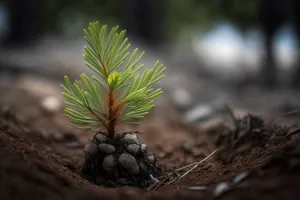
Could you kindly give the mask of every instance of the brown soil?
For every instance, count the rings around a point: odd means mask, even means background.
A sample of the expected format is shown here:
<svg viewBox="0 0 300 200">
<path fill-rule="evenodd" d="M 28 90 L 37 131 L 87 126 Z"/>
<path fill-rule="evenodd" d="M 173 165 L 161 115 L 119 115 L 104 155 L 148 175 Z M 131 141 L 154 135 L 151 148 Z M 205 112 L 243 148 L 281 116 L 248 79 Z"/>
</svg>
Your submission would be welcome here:
<svg viewBox="0 0 300 200">
<path fill-rule="evenodd" d="M 138 131 L 143 133 L 139 137 L 148 147 L 149 151 L 154 153 L 159 158 L 158 163 L 166 172 L 171 172 L 173 167 L 179 168 L 204 158 L 216 149 L 220 150 L 216 154 L 201 164 L 193 171 L 183 178 L 155 191 L 148 191 L 127 187 L 110 189 L 93 185 L 78 175 L 78 171 L 83 164 L 84 158 L 83 153 L 84 147 L 93 136 L 93 133 L 83 133 L 69 127 L 67 120 L 63 116 L 61 110 L 56 112 L 48 112 L 40 106 L 38 98 L 27 91 L 16 89 L 2 88 L 0 104 L 2 109 L 0 116 L 0 197 L 4 200 L 18 199 L 29 200 L 37 199 L 41 200 L 46 199 L 52 200 L 61 199 L 194 199 L 214 199 L 213 191 L 220 182 L 225 181 L 229 184 L 230 190 L 220 196 L 221 199 L 297 199 L 300 195 L 299 187 L 300 181 L 300 138 L 295 127 L 274 126 L 268 125 L 262 134 L 268 135 L 265 140 L 249 137 L 244 143 L 234 146 L 230 143 L 218 144 L 218 138 L 225 137 L 231 131 L 225 126 L 219 126 L 205 132 L 200 132 L 179 123 L 179 112 L 172 108 L 162 111 L 155 108 L 140 127 L 118 127 L 123 131 Z M 242 172 L 249 172 L 249 176 L 240 183 L 233 185 L 232 180 Z M 191 186 L 206 186 L 206 190 L 194 191 L 187 189 Z"/>
</svg>

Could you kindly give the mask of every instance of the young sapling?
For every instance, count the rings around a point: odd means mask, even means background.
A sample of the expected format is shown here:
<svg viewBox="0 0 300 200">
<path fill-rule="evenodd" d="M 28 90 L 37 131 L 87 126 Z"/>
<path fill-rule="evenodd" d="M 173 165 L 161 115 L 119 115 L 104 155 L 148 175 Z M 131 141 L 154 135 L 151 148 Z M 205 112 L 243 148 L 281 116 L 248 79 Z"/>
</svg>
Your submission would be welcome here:
<svg viewBox="0 0 300 200">
<path fill-rule="evenodd" d="M 84 130 L 91 130 L 97 132 L 91 142 L 85 147 L 85 163 L 81 171 L 84 176 L 89 180 L 97 184 L 112 185 L 116 186 L 123 185 L 146 186 L 151 177 L 157 177 L 162 175 L 161 169 L 155 165 L 156 157 L 148 152 L 146 144 L 142 143 L 135 133 L 116 133 L 116 126 L 123 124 L 134 124 L 138 123 L 147 115 L 154 105 L 154 99 L 163 92 L 160 88 L 154 90 L 153 85 L 164 77 L 165 66 L 158 61 L 155 63 L 154 67 L 150 69 L 146 69 L 141 73 L 143 66 L 140 62 L 145 52 L 141 52 L 136 48 L 131 54 L 129 51 L 130 44 L 125 36 L 125 30 L 118 32 L 118 26 L 112 28 L 108 33 L 106 25 L 100 26 L 99 22 L 92 22 L 87 29 L 84 29 L 84 37 L 88 45 L 84 47 L 84 53 L 85 65 L 96 73 L 96 76 L 89 77 L 84 73 L 80 75 L 80 79 L 72 83 L 66 75 L 62 86 L 64 90 L 63 95 L 68 106 L 65 110 L 65 114 L 69 119 L 72 125 L 76 128 Z"/>
</svg>

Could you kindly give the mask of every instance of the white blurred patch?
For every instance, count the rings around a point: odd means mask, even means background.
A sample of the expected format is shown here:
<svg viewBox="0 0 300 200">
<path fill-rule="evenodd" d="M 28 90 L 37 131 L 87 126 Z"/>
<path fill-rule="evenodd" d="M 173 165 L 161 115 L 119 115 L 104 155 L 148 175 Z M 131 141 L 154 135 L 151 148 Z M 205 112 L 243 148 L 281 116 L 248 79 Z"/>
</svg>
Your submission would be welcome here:
<svg viewBox="0 0 300 200">
<path fill-rule="evenodd" d="M 261 33 L 257 30 L 253 30 L 246 33 L 244 38 L 241 34 L 234 26 L 229 23 L 221 23 L 217 25 L 209 32 L 202 37 L 194 37 L 192 40 L 192 47 L 201 62 L 204 63 L 209 70 L 217 75 L 227 78 L 235 78 L 249 72 L 254 73 L 259 70 L 264 54 L 264 49 Z M 297 52 L 295 34 L 294 36 L 293 31 L 290 26 L 285 26 L 277 33 L 275 40 L 275 56 L 279 67 L 285 70 L 290 69 L 296 58 Z"/>
<path fill-rule="evenodd" d="M 44 109 L 45 109 L 50 112 L 54 112 L 59 110 L 61 106 L 61 102 L 60 101 L 57 97 L 53 96 L 48 96 L 44 98 L 41 103 Z"/>
</svg>

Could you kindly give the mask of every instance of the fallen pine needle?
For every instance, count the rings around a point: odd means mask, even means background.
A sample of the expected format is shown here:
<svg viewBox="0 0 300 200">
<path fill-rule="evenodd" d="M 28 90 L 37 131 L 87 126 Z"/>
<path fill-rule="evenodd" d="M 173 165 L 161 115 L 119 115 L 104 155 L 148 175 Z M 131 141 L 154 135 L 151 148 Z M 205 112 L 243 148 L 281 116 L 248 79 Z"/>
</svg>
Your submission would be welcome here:
<svg viewBox="0 0 300 200">
<path fill-rule="evenodd" d="M 152 176 L 153 175 L 150 175 L 151 179 L 155 181 L 154 182 L 147 190 L 149 191 L 150 190 L 159 183 L 160 183 L 160 181 Z"/>
<path fill-rule="evenodd" d="M 177 172 L 192 166 L 197 164 L 199 161 L 198 161 L 196 162 L 195 162 L 180 168 L 175 170 L 175 172 Z M 169 176 L 173 174 L 174 173 L 172 172 L 167 175 Z"/>
<path fill-rule="evenodd" d="M 296 134 L 300 133 L 300 128 L 296 128 L 295 130 L 289 132 L 284 136 L 282 137 L 280 141 L 279 141 L 277 145 L 278 145 L 286 139 L 291 136 Z"/>
<path fill-rule="evenodd" d="M 283 115 L 285 117 L 289 117 L 300 113 L 300 109 L 296 109 L 292 110 L 288 112 Z"/>
<path fill-rule="evenodd" d="M 161 185 L 167 181 L 167 178 L 164 179 L 160 182 L 158 184 L 154 189 L 155 190 L 157 190 Z"/>
<path fill-rule="evenodd" d="M 216 150 L 213 152 L 205 158 L 196 164 L 194 167 L 189 170 L 178 179 L 180 179 L 187 175 L 189 173 L 197 167 L 198 167 L 198 165 L 205 161 L 209 158 L 215 153 L 218 151 Z"/>
<path fill-rule="evenodd" d="M 218 151 L 216 150 L 215 150 L 205 158 L 202 160 L 188 165 L 183 167 L 176 170 L 174 171 L 180 171 L 189 167 L 194 166 L 178 178 L 174 178 L 172 179 L 167 183 L 160 188 L 163 188 L 169 185 L 177 180 L 179 180 L 181 179 L 191 172 L 196 168 L 202 163 L 208 159 L 214 154 Z M 155 190 L 159 188 L 168 178 L 166 177 L 170 177 L 173 173 L 169 173 L 165 178 L 158 182 L 157 181 L 155 182 L 147 189 L 148 191 L 155 187 Z"/>
</svg>

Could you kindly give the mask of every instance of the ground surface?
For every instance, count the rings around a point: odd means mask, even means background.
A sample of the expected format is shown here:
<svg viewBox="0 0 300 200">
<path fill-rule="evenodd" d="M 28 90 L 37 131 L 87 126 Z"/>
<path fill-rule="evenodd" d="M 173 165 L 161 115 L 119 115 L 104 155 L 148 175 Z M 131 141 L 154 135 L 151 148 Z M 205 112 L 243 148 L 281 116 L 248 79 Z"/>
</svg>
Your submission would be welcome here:
<svg viewBox="0 0 300 200">
<path fill-rule="evenodd" d="M 284 126 L 282 120 L 271 125 L 267 124 L 258 131 L 248 130 L 249 126 L 246 121 L 246 127 L 249 137 L 241 142 L 237 139 L 231 142 L 226 142 L 230 128 L 214 118 L 204 123 L 186 123 L 182 121 L 183 109 L 168 103 L 169 99 L 161 99 L 158 105 L 149 116 L 147 116 L 140 127 L 119 127 L 119 131 L 133 131 L 137 130 L 143 133 L 138 137 L 147 144 L 149 151 L 155 153 L 159 159 L 158 164 L 167 172 L 172 172 L 173 167 L 179 168 L 203 159 L 218 148 L 218 152 L 201 164 L 190 173 L 168 185 L 147 191 L 134 188 L 124 188 L 110 189 L 96 186 L 81 178 L 77 173 L 83 163 L 83 150 L 89 139 L 93 138 L 93 133 L 83 133 L 69 127 L 67 119 L 62 115 L 62 104 L 48 103 L 45 99 L 49 94 L 59 98 L 59 92 L 55 87 L 59 84 L 46 80 L 35 81 L 22 78 L 9 85 L 1 84 L 0 115 L 0 197 L 5 200 L 16 199 L 49 199 L 53 200 L 60 199 L 211 199 L 216 198 L 215 192 L 221 188 L 220 199 L 298 199 L 300 194 L 299 188 L 300 180 L 300 139 L 297 127 L 290 124 L 300 122 L 297 117 L 283 119 L 290 125 Z M 263 112 L 273 109 L 270 101 L 276 94 L 268 94 L 254 90 L 247 90 L 252 92 L 242 92 L 240 97 L 247 106 Z M 287 104 L 286 109 L 290 109 L 295 105 Z M 233 184 L 235 179 L 242 179 Z M 203 186 L 194 188 L 191 186 Z"/>
</svg>

